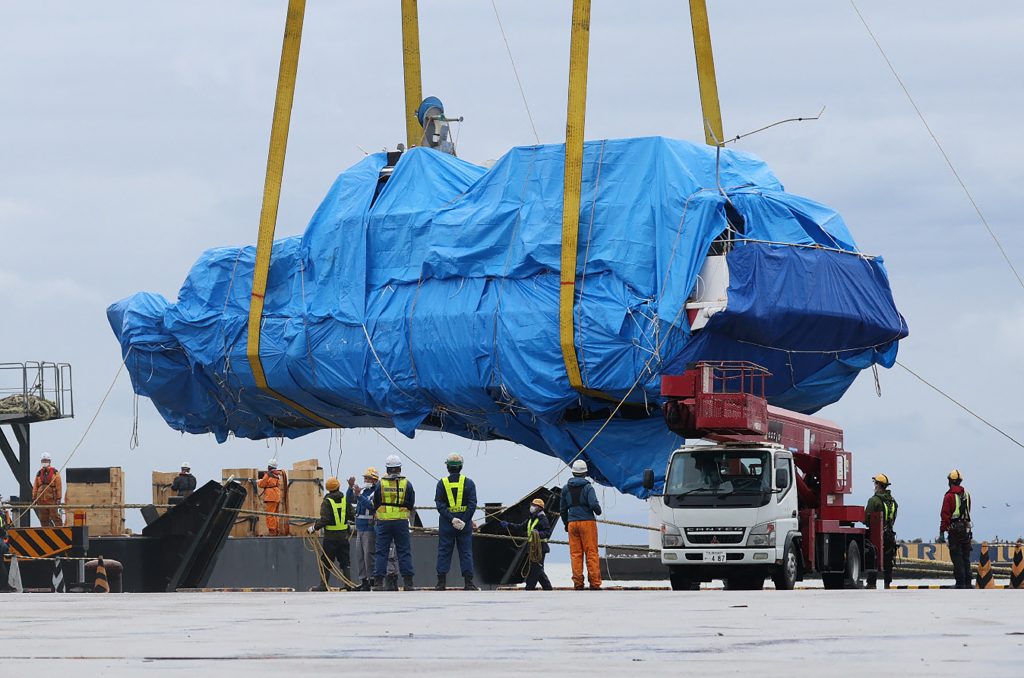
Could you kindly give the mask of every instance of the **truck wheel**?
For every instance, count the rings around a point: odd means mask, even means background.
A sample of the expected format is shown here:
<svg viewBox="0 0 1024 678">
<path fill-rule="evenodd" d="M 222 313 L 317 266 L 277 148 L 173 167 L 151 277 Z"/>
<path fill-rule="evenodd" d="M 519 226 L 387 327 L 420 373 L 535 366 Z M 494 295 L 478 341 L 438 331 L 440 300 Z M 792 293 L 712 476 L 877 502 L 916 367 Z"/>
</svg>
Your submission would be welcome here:
<svg viewBox="0 0 1024 678">
<path fill-rule="evenodd" d="M 859 544 L 855 541 L 851 541 L 848 547 L 845 572 L 844 575 L 844 584 L 846 588 L 863 588 L 862 575 L 862 556 Z"/>
<path fill-rule="evenodd" d="M 752 576 L 748 575 L 746 576 L 735 576 L 724 580 L 725 589 L 730 590 L 762 590 L 764 583 L 764 577 Z"/>
<path fill-rule="evenodd" d="M 680 590 L 687 591 L 692 591 L 699 590 L 700 586 L 700 582 L 694 580 L 681 573 L 672 570 L 670 573 L 670 582 L 672 590 L 676 591 Z"/>
<path fill-rule="evenodd" d="M 797 561 L 796 554 L 791 546 L 786 548 L 781 567 L 773 575 L 773 581 L 777 590 L 793 590 L 797 577 Z"/>
</svg>

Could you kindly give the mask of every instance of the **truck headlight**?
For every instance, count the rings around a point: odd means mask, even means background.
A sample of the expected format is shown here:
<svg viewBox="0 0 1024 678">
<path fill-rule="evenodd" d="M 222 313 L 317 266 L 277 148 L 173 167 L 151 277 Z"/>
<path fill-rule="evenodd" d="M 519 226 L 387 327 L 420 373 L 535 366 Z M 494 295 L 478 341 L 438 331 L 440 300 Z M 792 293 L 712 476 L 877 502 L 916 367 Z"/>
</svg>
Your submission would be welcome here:
<svg viewBox="0 0 1024 678">
<path fill-rule="evenodd" d="M 683 546 L 683 541 L 681 533 L 678 527 L 672 524 L 666 523 L 662 523 L 661 527 L 662 541 L 662 547 L 673 548 Z"/>
<path fill-rule="evenodd" d="M 746 544 L 749 547 L 768 547 L 776 545 L 776 526 L 774 521 L 759 524 L 755 526 L 750 530 Z"/>
</svg>

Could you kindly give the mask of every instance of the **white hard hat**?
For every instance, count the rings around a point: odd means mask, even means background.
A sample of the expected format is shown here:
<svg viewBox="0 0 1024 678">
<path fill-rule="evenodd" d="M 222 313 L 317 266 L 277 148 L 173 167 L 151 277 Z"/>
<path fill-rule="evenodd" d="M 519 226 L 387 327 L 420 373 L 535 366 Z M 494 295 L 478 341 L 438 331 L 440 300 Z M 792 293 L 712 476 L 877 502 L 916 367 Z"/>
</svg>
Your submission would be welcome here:
<svg viewBox="0 0 1024 678">
<path fill-rule="evenodd" d="M 49 453 L 44 452 L 41 456 L 41 461 L 46 461 L 48 462 L 52 461 Z"/>
<path fill-rule="evenodd" d="M 271 468 L 276 469 L 278 466 L 278 460 L 275 458 L 273 458 L 268 461 L 268 467 Z"/>
<path fill-rule="evenodd" d="M 453 466 L 462 466 L 464 462 L 462 456 L 456 453 L 451 453 L 446 459 L 446 465 Z"/>
<path fill-rule="evenodd" d="M 402 468 L 402 462 L 401 458 L 397 455 L 389 455 L 385 461 L 385 466 L 388 468 Z"/>
<path fill-rule="evenodd" d="M 581 459 L 577 459 L 579 460 L 574 461 L 571 468 L 574 474 L 586 474 L 588 471 L 588 467 L 585 461 Z"/>
<path fill-rule="evenodd" d="M 191 464 L 188 462 L 186 461 L 181 463 L 181 468 L 185 469 L 189 469 L 191 468 Z"/>
</svg>

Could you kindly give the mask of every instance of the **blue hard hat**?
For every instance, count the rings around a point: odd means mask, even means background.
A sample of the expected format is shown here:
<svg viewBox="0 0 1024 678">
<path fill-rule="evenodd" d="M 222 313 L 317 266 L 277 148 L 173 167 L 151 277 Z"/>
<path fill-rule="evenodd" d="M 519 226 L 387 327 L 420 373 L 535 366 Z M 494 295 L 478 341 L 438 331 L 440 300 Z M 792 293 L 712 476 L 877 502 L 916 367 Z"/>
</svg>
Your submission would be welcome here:
<svg viewBox="0 0 1024 678">
<path fill-rule="evenodd" d="M 421 126 L 425 123 L 424 118 L 428 110 L 433 107 L 439 108 L 443 114 L 444 111 L 443 104 L 439 98 L 433 96 L 429 96 L 422 101 L 416 112 L 416 116 Z"/>
</svg>

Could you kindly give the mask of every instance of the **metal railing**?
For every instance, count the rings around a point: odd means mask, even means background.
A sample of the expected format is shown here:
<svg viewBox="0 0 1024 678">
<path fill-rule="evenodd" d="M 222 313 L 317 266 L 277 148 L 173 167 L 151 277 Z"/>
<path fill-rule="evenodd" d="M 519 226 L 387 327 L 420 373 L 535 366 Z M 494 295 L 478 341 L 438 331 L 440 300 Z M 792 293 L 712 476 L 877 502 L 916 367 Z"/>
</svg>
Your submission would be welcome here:
<svg viewBox="0 0 1024 678">
<path fill-rule="evenodd" d="M 74 417 L 72 373 L 70 364 L 34 361 L 17 363 L 0 363 L 0 421 L 11 420 L 40 421 Z"/>
</svg>

